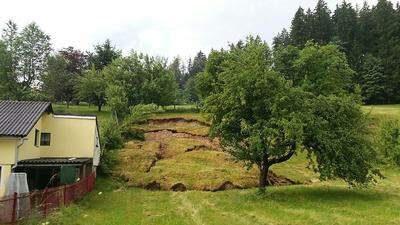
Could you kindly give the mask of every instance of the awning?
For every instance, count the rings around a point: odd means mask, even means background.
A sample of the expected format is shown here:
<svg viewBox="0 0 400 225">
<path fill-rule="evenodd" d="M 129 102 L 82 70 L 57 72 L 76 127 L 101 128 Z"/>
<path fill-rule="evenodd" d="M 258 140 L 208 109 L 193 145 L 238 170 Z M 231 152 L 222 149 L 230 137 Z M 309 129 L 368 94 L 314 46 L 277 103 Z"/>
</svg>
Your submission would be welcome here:
<svg viewBox="0 0 400 225">
<path fill-rule="evenodd" d="M 85 164 L 92 163 L 92 158 L 37 158 L 33 159 L 30 159 L 22 160 L 18 162 L 18 167 L 25 166 L 54 166 L 73 165 L 81 165 Z"/>
</svg>

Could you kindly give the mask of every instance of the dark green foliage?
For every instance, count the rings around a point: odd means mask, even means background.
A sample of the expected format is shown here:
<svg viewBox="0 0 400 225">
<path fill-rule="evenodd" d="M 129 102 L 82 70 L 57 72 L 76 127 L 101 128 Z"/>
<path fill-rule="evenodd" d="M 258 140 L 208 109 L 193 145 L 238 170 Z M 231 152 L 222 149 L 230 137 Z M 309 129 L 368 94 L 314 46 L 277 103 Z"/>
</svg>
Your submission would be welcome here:
<svg viewBox="0 0 400 225">
<path fill-rule="evenodd" d="M 121 51 L 116 49 L 115 46 L 112 46 L 111 42 L 108 38 L 103 44 L 99 44 L 95 46 L 95 52 L 89 55 L 89 62 L 90 66 L 94 66 L 96 70 L 101 70 L 108 65 L 114 60 L 118 58 L 122 55 Z"/>
<path fill-rule="evenodd" d="M 19 92 L 19 87 L 17 79 L 13 72 L 12 58 L 11 53 L 7 50 L 5 45 L 4 43 L 0 41 L 0 99 L 17 99 L 19 95 L 18 90 Z"/>
<path fill-rule="evenodd" d="M 306 16 L 304 12 L 304 9 L 300 7 L 297 11 L 291 23 L 291 26 L 290 37 L 293 45 L 301 47 L 304 46 L 309 39 L 310 38 L 308 30 L 309 28 L 307 23 L 306 22 Z"/>
<path fill-rule="evenodd" d="M 400 103 L 400 59 L 400 23 L 400 15 L 399 10 L 395 8 L 391 1 L 385 0 L 379 0 L 377 4 L 371 7 L 365 2 L 361 9 L 357 11 L 355 7 L 345 1 L 338 5 L 332 16 L 326 4 L 323 0 L 319 0 L 313 12 L 309 9 L 305 14 L 303 9 L 299 8 L 292 21 L 290 35 L 291 43 L 297 47 L 303 48 L 308 40 L 312 40 L 317 43 L 325 45 L 332 42 L 340 46 L 342 51 L 346 54 L 350 67 L 360 75 L 354 81 L 363 86 L 363 90 L 371 90 L 369 91 L 363 91 L 363 97 L 367 103 Z M 377 73 L 375 78 L 373 74 L 365 72 L 365 59 L 368 54 L 379 59 L 382 72 Z M 361 78 L 366 76 L 367 73 L 369 82 L 361 83 Z M 379 88 L 375 85 L 379 83 Z"/>
<path fill-rule="evenodd" d="M 273 39 L 273 45 L 274 49 L 276 49 L 280 47 L 285 47 L 291 44 L 291 38 L 289 32 L 285 29 L 283 29 L 281 33 L 277 33 L 279 34 Z"/>
<path fill-rule="evenodd" d="M 369 104 L 375 104 L 384 103 L 386 99 L 383 93 L 385 93 L 385 84 L 387 79 L 385 76 L 383 66 L 381 60 L 369 54 L 363 58 L 362 63 L 361 69 L 359 73 L 359 82 L 361 85 L 362 90 L 362 94 L 365 98 L 365 102 Z"/>
<path fill-rule="evenodd" d="M 43 84 L 42 85 L 42 89 L 47 96 L 53 101 L 62 101 L 60 102 L 66 101 L 67 103 L 71 102 L 74 97 L 74 93 L 75 77 L 73 73 L 69 73 L 68 69 L 68 64 L 65 58 L 58 54 L 48 58 L 48 65 L 47 72 L 43 75 L 42 80 Z"/>
<path fill-rule="evenodd" d="M 274 64 L 274 69 L 278 72 L 282 74 L 287 80 L 291 80 L 292 81 L 294 86 L 298 86 L 302 80 L 303 79 L 300 75 L 296 70 L 294 63 L 299 57 L 300 51 L 297 47 L 290 45 L 286 47 L 279 47 L 275 49 L 273 54 Z"/>
<path fill-rule="evenodd" d="M 114 150 L 119 149 L 123 147 L 123 139 L 121 135 L 122 130 L 117 121 L 110 119 L 112 120 L 108 120 L 102 124 L 101 131 L 101 142 L 102 140 L 101 146 L 102 146 L 104 150 Z"/>
<path fill-rule="evenodd" d="M 394 163 L 400 167 L 400 122 L 397 120 L 386 120 L 382 122 L 379 128 L 378 133 L 376 137 L 376 142 L 378 150 L 381 154 L 384 162 L 390 162 Z"/>
<path fill-rule="evenodd" d="M 354 71 L 349 66 L 345 54 L 340 51 L 338 46 L 331 44 L 323 46 L 319 46 L 313 43 L 309 42 L 304 49 L 300 52 L 299 57 L 294 63 L 295 70 L 301 80 L 300 84 L 304 89 L 317 95 L 321 94 L 323 95 L 347 93 L 351 90 Z"/>
</svg>

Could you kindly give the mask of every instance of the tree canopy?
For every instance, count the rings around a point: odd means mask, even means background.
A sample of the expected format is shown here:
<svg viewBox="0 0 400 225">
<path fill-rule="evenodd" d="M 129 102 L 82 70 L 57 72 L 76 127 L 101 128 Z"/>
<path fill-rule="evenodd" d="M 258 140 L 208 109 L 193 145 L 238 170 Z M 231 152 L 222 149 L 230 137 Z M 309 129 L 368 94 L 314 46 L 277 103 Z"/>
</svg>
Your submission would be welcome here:
<svg viewBox="0 0 400 225">
<path fill-rule="evenodd" d="M 311 163 L 315 157 L 315 170 L 320 173 L 320 179 L 340 178 L 352 185 L 361 185 L 369 183 L 377 173 L 372 165 L 374 153 L 368 142 L 366 134 L 367 128 L 364 116 L 357 97 L 342 91 L 342 86 L 333 85 L 329 91 L 311 91 L 307 85 L 295 86 L 272 68 L 272 58 L 268 46 L 257 37 L 250 37 L 239 47 L 234 47 L 224 53 L 224 59 L 220 62 L 219 71 L 213 75 L 217 77 L 214 81 L 211 93 L 205 100 L 205 108 L 212 116 L 212 134 L 220 136 L 222 144 L 229 153 L 238 160 L 244 161 L 248 166 L 255 165 L 260 169 L 260 186 L 263 187 L 269 184 L 267 177 L 268 171 L 272 165 L 286 161 L 299 151 L 308 151 Z M 308 79 L 307 84 L 316 87 L 320 84 L 330 83 L 330 71 L 329 67 L 318 68 L 320 79 Z M 316 45 L 308 45 L 302 54 L 316 51 Z M 331 57 L 321 57 L 319 64 L 326 65 Z M 207 67 L 212 61 L 210 56 Z"/>
</svg>

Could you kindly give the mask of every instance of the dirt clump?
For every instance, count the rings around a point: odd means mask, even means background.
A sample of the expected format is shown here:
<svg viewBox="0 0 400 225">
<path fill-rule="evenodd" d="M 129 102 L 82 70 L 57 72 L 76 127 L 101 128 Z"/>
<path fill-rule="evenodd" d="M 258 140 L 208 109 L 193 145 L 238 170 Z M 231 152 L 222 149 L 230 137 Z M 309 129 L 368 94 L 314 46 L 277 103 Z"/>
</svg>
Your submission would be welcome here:
<svg viewBox="0 0 400 225">
<path fill-rule="evenodd" d="M 187 190 L 187 188 L 184 184 L 180 183 L 175 183 L 177 184 L 174 184 L 171 188 L 172 191 L 181 192 L 183 192 Z"/>
<path fill-rule="evenodd" d="M 160 183 L 159 183 L 155 181 L 153 181 L 146 185 L 145 186 L 144 188 L 148 190 L 154 190 L 152 191 L 157 190 L 161 190 L 161 186 Z"/>
</svg>

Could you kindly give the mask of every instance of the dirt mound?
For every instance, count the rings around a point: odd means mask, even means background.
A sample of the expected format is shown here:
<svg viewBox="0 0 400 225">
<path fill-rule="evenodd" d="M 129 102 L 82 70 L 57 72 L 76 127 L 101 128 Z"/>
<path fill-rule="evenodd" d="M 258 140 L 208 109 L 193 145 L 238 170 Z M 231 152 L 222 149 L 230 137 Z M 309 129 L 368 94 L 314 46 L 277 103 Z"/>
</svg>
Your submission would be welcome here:
<svg viewBox="0 0 400 225">
<path fill-rule="evenodd" d="M 184 184 L 180 183 L 178 183 L 174 184 L 171 188 L 172 191 L 178 191 L 182 192 L 187 190 L 187 188 Z"/>
<path fill-rule="evenodd" d="M 145 186 L 144 188 L 148 190 L 161 190 L 161 186 L 160 183 L 159 183 L 155 181 L 152 182 L 146 185 Z"/>
</svg>

